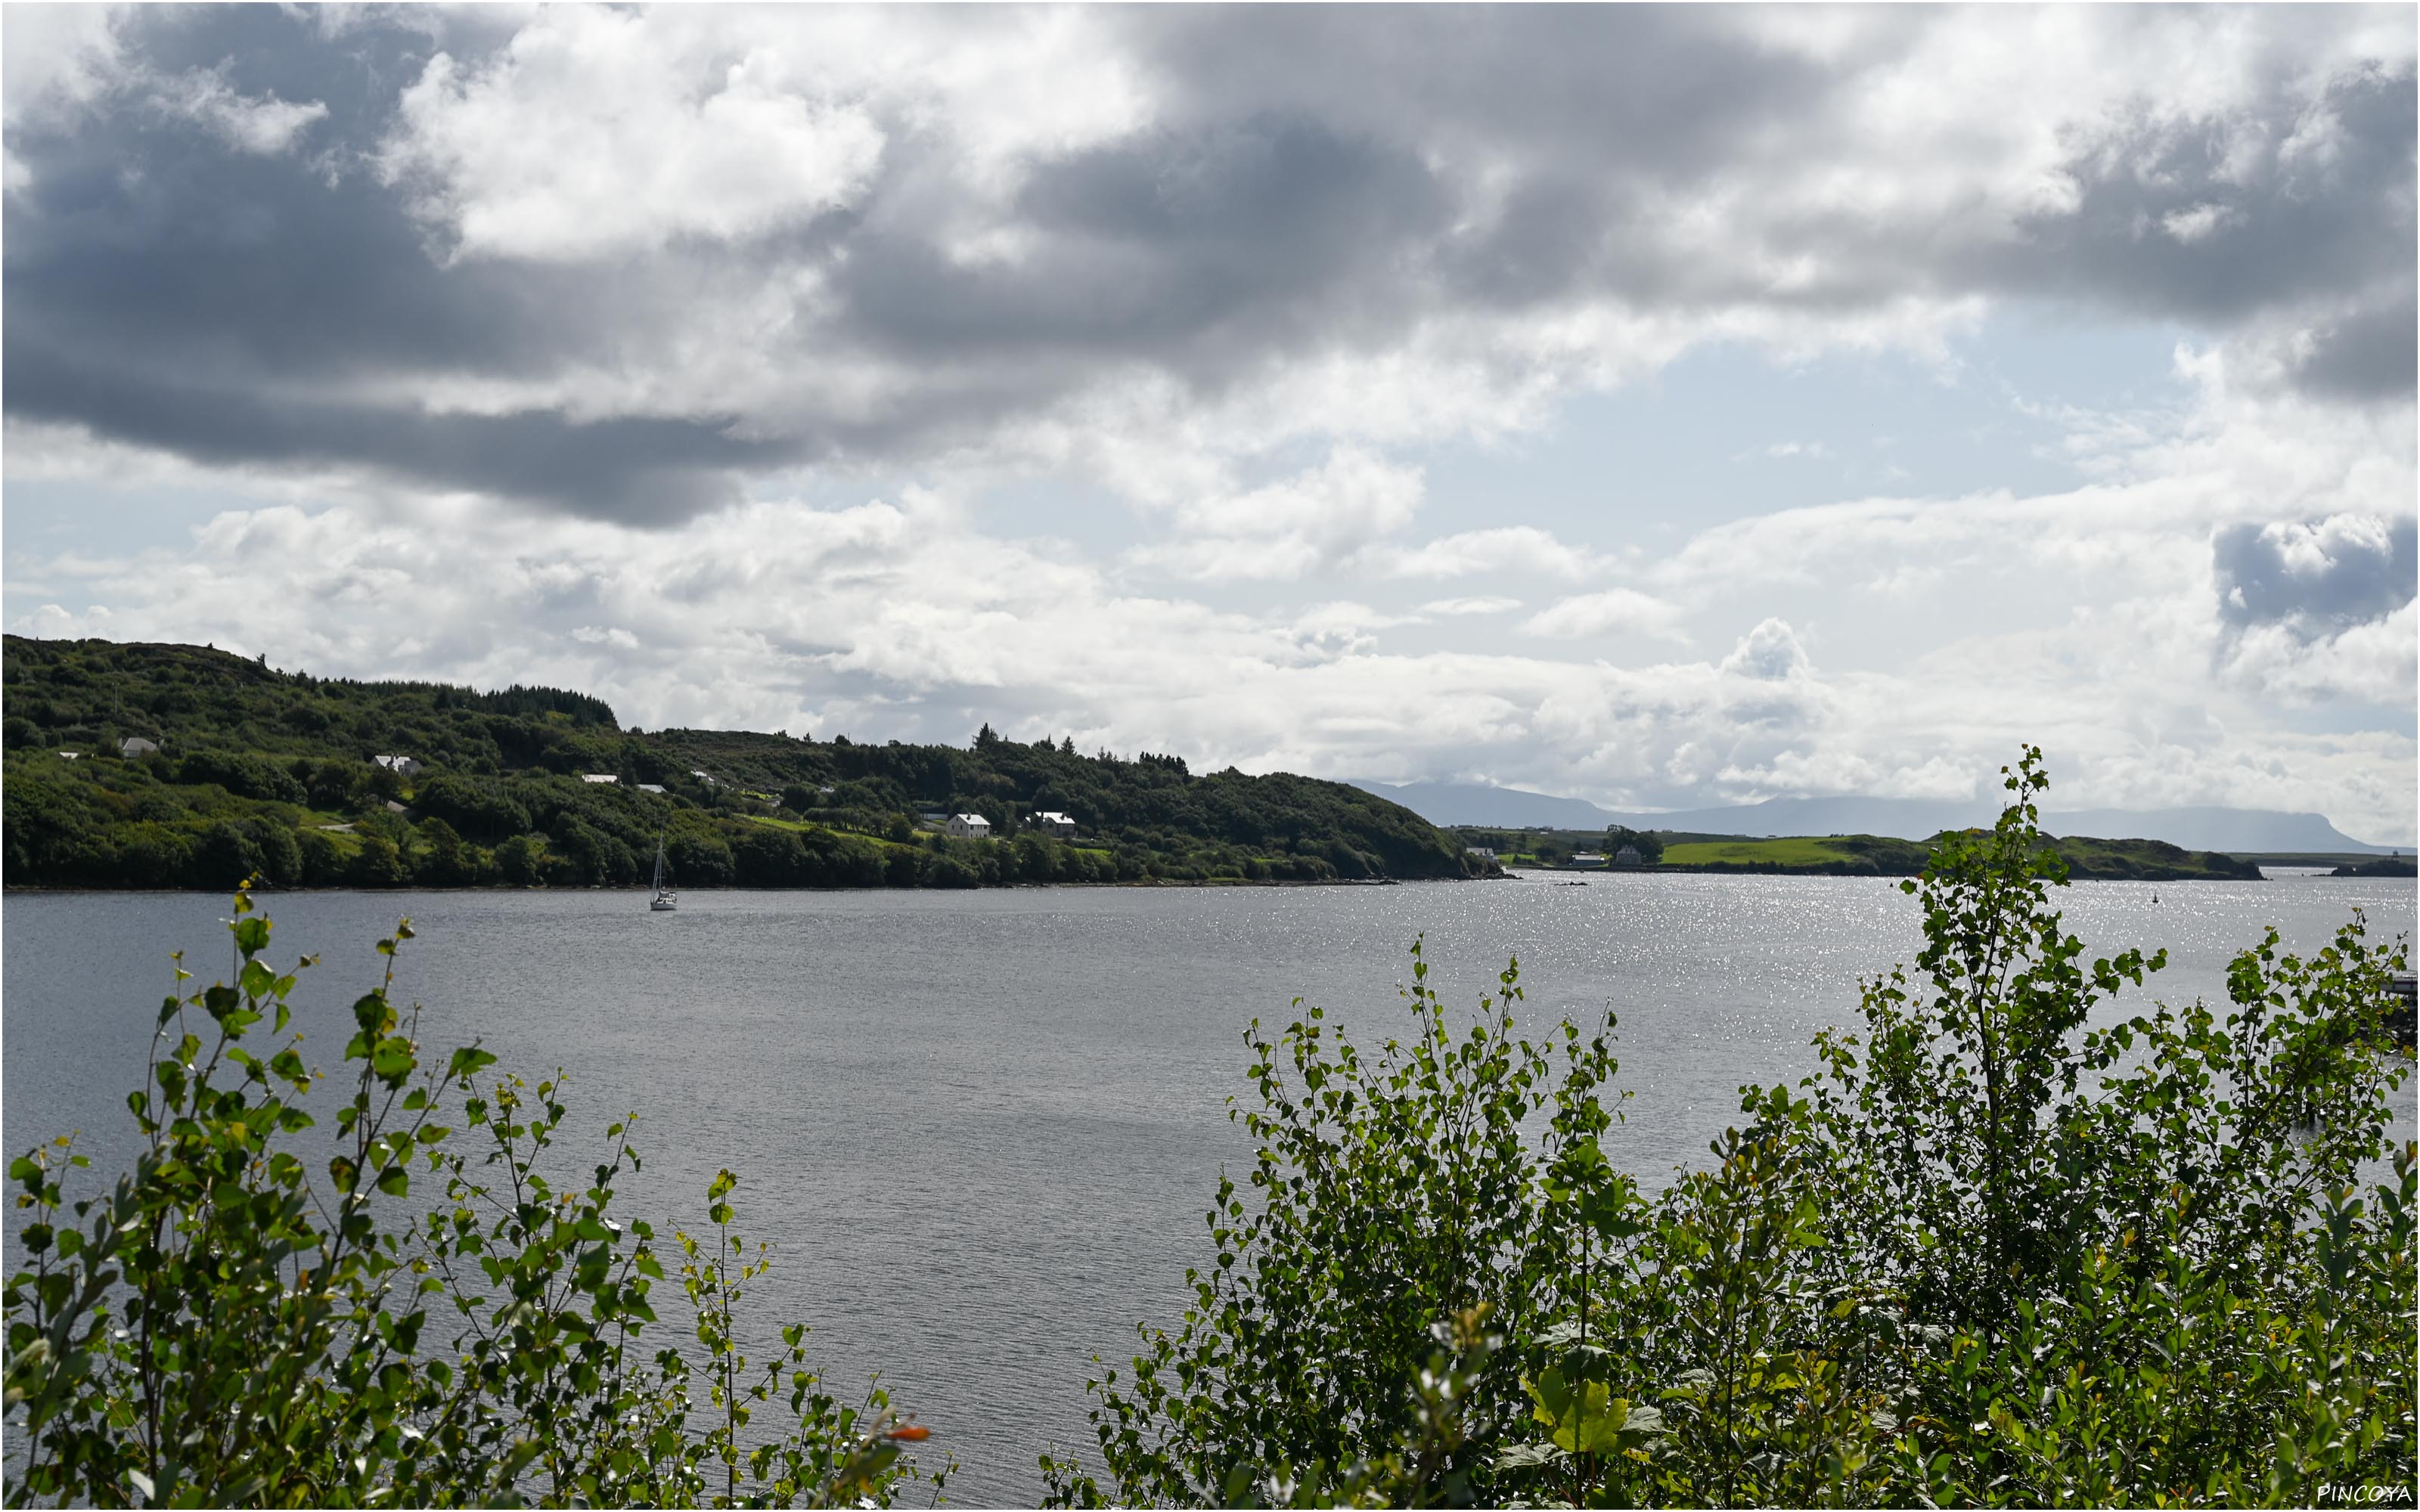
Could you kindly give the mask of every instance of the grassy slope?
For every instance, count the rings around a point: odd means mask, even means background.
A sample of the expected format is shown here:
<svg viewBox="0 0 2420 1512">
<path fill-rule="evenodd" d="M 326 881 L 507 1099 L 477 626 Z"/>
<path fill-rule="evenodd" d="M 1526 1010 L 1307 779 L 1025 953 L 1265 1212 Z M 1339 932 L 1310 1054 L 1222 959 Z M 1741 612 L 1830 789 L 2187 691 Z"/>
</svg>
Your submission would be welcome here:
<svg viewBox="0 0 2420 1512">
<path fill-rule="evenodd" d="M 1927 845 L 1885 837 L 1850 837 L 1701 840 L 1668 845 L 1659 871 L 1741 871 L 1787 873 L 1913 875 L 1923 868 Z M 2162 841 L 2068 837 L 2053 841 L 2077 879 L 2183 880 L 2209 879 L 2257 880 L 2257 866 L 2213 853 L 2189 851 Z"/>
</svg>

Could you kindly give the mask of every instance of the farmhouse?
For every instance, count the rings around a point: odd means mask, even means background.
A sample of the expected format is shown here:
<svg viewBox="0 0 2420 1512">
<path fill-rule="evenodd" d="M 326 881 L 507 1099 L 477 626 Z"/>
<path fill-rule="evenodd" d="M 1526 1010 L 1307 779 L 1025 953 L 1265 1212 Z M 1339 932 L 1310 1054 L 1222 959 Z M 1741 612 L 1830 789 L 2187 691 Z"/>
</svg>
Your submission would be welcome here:
<svg viewBox="0 0 2420 1512">
<path fill-rule="evenodd" d="M 416 777 L 422 770 L 422 764 L 410 756 L 388 754 L 372 757 L 374 763 L 394 772 L 399 777 L 409 779 Z"/>
<path fill-rule="evenodd" d="M 157 752 L 160 748 L 158 744 L 147 738 L 136 736 L 130 736 L 121 741 L 120 751 L 122 757 L 131 758 L 140 755 Z"/>
<path fill-rule="evenodd" d="M 1064 812 L 1055 811 L 1038 811 L 1032 815 L 1031 823 L 1033 826 L 1057 839 L 1072 840 L 1078 831 L 1076 822 Z"/>
<path fill-rule="evenodd" d="M 946 826 L 946 833 L 954 838 L 971 839 L 986 839 L 990 837 L 991 826 L 986 819 L 979 815 L 960 813 L 950 817 Z"/>
</svg>

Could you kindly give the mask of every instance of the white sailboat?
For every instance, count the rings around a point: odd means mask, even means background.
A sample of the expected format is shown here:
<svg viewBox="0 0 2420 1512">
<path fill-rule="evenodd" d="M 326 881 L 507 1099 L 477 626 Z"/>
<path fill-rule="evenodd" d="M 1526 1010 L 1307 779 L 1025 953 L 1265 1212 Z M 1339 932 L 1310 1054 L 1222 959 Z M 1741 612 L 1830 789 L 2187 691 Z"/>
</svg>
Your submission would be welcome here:
<svg viewBox="0 0 2420 1512">
<path fill-rule="evenodd" d="M 659 834 L 659 847 L 655 862 L 653 895 L 650 904 L 651 911 L 674 911 L 676 907 L 676 893 L 665 881 L 666 861 L 662 839 Z"/>
</svg>

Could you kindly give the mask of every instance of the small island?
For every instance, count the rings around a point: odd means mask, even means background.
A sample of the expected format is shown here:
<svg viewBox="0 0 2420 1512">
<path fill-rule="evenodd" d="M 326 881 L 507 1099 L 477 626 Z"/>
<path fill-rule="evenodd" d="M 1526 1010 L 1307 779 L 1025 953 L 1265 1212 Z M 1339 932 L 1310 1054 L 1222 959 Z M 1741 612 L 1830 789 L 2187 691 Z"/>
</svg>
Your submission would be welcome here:
<svg viewBox="0 0 2420 1512">
<path fill-rule="evenodd" d="M 2366 861 L 2345 863 L 2337 866 L 2328 874 L 2332 877 L 2409 879 L 2420 876 L 2420 866 L 2415 866 L 2415 857 L 2408 856 L 2396 855 Z"/>
</svg>

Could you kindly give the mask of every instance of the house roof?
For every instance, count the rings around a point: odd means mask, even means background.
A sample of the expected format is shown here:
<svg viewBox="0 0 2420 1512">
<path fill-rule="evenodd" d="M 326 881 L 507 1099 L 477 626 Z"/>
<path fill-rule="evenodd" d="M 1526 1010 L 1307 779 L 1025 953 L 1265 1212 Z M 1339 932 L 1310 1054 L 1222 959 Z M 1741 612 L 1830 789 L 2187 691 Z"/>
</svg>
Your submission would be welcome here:
<svg viewBox="0 0 2420 1512">
<path fill-rule="evenodd" d="M 1053 810 L 1036 811 L 1034 818 L 1040 822 L 1057 825 L 1074 825 L 1074 820 L 1063 812 Z"/>
<path fill-rule="evenodd" d="M 588 774 L 582 773 L 581 777 L 582 781 L 595 784 L 613 784 L 618 782 L 618 774 Z"/>
<path fill-rule="evenodd" d="M 954 816 L 956 821 L 964 824 L 988 826 L 988 821 L 980 815 L 961 813 Z"/>
</svg>

